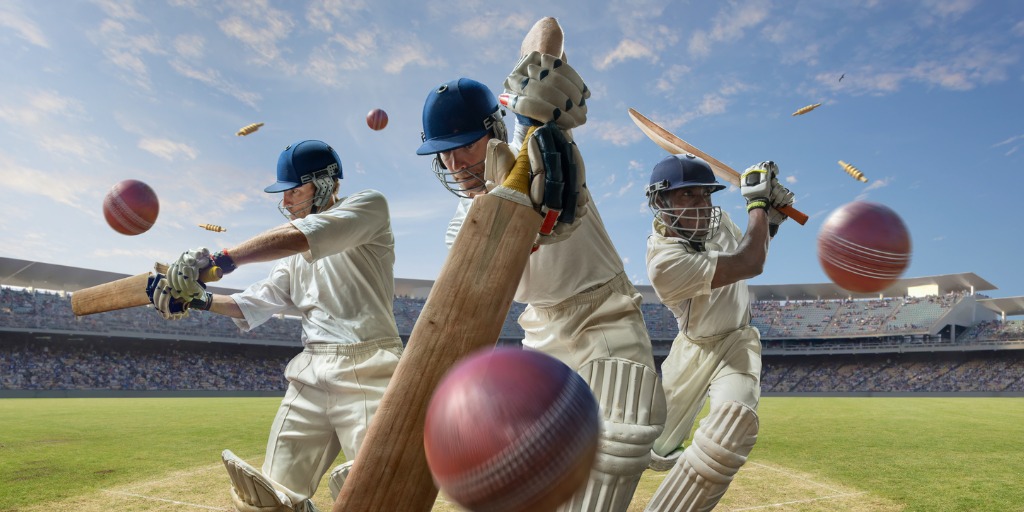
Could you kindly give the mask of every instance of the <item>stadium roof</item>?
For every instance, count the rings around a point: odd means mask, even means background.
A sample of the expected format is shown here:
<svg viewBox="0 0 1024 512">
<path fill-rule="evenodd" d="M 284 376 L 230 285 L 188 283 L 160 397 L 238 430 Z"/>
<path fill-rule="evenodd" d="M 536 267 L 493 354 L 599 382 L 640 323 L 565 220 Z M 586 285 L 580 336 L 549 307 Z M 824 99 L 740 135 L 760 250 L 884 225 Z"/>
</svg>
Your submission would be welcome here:
<svg viewBox="0 0 1024 512">
<path fill-rule="evenodd" d="M 974 293 L 995 290 L 995 286 L 973 273 L 960 273 L 943 275 L 901 279 L 882 292 L 867 294 L 849 292 L 831 283 L 751 285 L 750 292 L 753 300 L 803 300 L 896 297 L 906 296 L 911 287 L 935 285 L 939 294 L 963 291 Z M 73 292 L 78 290 L 129 276 L 124 274 L 9 258 L 0 257 L 0 284 L 8 286 L 67 291 Z M 426 298 L 433 284 L 433 280 L 403 279 L 395 279 L 395 292 L 398 296 Z M 1014 301 L 1020 298 L 987 299 L 992 310 L 1012 315 L 1011 310 L 1024 308 L 1024 303 Z M 651 286 L 637 286 L 647 302 L 658 302 Z M 240 290 L 210 286 L 210 291 L 221 294 L 230 294 Z"/>
<path fill-rule="evenodd" d="M 975 274 L 969 272 L 962 273 L 899 279 L 883 291 L 875 293 L 858 293 L 848 291 L 832 283 L 757 285 L 750 285 L 750 293 L 755 300 L 775 300 L 862 299 L 890 297 L 902 297 L 910 295 L 909 290 L 914 287 L 936 285 L 938 294 L 965 291 L 972 293 L 995 290 L 996 286 Z"/>
<path fill-rule="evenodd" d="M 1019 296 L 1013 297 L 990 299 L 978 299 L 977 303 L 982 306 L 997 313 L 1007 316 L 1024 315 L 1024 297 Z"/>
</svg>

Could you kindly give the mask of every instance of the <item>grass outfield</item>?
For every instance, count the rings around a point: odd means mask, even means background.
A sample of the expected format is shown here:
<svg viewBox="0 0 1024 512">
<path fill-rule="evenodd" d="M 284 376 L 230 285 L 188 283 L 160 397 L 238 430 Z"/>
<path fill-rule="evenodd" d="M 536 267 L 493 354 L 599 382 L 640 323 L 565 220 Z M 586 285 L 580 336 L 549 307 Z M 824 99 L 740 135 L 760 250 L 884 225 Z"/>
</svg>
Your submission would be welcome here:
<svg viewBox="0 0 1024 512">
<path fill-rule="evenodd" d="M 718 510 L 910 510 L 929 511 L 1024 510 L 1024 400 L 1016 398 L 764 398 L 761 405 L 761 431 L 757 445 Z M 114 399 L 0 399 L 0 510 L 105 512 L 112 508 L 143 511 L 170 510 L 233 510 L 228 495 L 228 479 L 218 456 L 225 447 L 259 467 L 269 426 L 280 400 L 276 398 L 118 398 Z M 642 510 L 665 473 L 646 472 L 629 510 Z M 323 510 L 329 510 L 331 498 L 325 482 L 313 500 Z M 441 498 L 434 510 L 459 510 Z"/>
</svg>

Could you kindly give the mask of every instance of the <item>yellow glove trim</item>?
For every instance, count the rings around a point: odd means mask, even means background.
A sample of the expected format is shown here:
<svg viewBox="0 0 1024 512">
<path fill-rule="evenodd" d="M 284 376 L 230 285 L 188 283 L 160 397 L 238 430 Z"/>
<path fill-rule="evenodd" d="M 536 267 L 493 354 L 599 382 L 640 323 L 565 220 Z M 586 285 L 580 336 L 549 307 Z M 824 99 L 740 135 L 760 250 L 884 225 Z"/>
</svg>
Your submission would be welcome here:
<svg viewBox="0 0 1024 512">
<path fill-rule="evenodd" d="M 530 190 L 530 179 L 531 167 L 528 154 L 529 141 L 537 127 L 531 125 L 527 130 L 518 155 L 516 161 L 502 185 L 502 186 L 522 193 L 528 195 Z"/>
</svg>

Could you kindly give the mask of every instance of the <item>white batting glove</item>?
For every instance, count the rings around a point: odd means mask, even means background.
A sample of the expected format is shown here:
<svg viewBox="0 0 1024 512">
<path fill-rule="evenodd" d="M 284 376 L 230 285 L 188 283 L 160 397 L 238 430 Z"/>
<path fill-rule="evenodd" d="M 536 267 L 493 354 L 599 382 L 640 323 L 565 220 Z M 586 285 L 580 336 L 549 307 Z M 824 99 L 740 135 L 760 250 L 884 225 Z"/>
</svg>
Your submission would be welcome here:
<svg viewBox="0 0 1024 512">
<path fill-rule="evenodd" d="M 505 80 L 504 85 L 505 92 L 499 96 L 499 102 L 515 113 L 541 123 L 554 121 L 561 129 L 572 129 L 585 123 L 587 111 L 586 99 L 590 97 L 590 91 L 576 71 L 561 58 L 534 51 L 524 56 Z"/>
<path fill-rule="evenodd" d="M 171 286 L 165 275 L 157 274 L 150 278 L 147 288 L 147 293 L 154 308 L 166 320 L 180 320 L 189 316 L 188 305 L 182 301 L 172 297 Z"/>
<path fill-rule="evenodd" d="M 740 186 L 741 192 L 747 202 L 747 211 L 757 208 L 769 209 L 771 205 L 770 200 L 772 196 L 772 185 L 778 181 L 774 179 L 778 173 L 778 169 L 773 161 L 764 161 L 747 168 L 740 177 Z"/>
<path fill-rule="evenodd" d="M 211 265 L 210 253 L 207 248 L 202 247 L 197 249 L 185 252 L 167 269 L 167 276 L 171 289 L 171 293 L 174 298 L 189 302 L 206 297 L 205 287 L 199 282 L 199 276 L 202 271 Z"/>
<path fill-rule="evenodd" d="M 779 209 L 785 206 L 791 206 L 794 202 L 794 194 L 787 188 L 779 183 L 777 178 L 773 178 L 771 190 L 771 196 L 769 200 L 771 207 L 767 209 L 768 214 L 769 232 L 770 236 L 774 237 L 778 230 L 778 227 L 789 217 L 782 213 Z"/>
</svg>

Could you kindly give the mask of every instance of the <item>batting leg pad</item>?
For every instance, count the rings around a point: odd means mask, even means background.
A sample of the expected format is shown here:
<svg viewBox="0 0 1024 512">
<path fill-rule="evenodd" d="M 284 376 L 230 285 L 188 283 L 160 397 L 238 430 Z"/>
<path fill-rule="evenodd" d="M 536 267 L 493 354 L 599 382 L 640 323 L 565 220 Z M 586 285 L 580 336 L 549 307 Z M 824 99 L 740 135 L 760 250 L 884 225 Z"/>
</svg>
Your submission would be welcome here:
<svg viewBox="0 0 1024 512">
<path fill-rule="evenodd" d="M 757 439 L 758 417 L 754 410 L 740 402 L 729 401 L 715 408 L 701 423 L 690 446 L 683 453 L 681 459 L 669 473 L 654 495 L 646 510 L 651 512 L 672 511 L 704 512 L 712 510 L 724 494 L 735 475 L 746 461 Z"/>
<path fill-rule="evenodd" d="M 659 377 L 654 370 L 642 364 L 619 358 L 606 358 L 593 361 L 580 368 L 579 373 L 590 387 L 600 407 L 602 423 L 597 455 L 588 482 L 567 502 L 560 507 L 559 511 L 626 511 L 641 476 L 648 465 L 652 446 L 662 431 L 666 416 L 666 404 Z"/>
<path fill-rule="evenodd" d="M 275 484 L 258 470 L 233 454 L 230 450 L 223 450 L 222 459 L 232 482 L 231 496 L 236 508 L 239 512 L 318 512 L 310 500 L 294 499 L 286 492 L 275 488 Z M 299 505 L 292 505 L 295 501 Z"/>
<path fill-rule="evenodd" d="M 334 468 L 331 473 L 328 481 L 329 487 L 333 500 L 337 501 L 352 466 L 353 460 L 349 460 Z"/>
<path fill-rule="evenodd" d="M 668 471 L 673 468 L 680 459 L 683 450 L 680 448 L 673 451 L 664 457 L 659 455 L 657 452 L 652 449 L 651 454 L 651 460 L 648 466 L 648 468 L 654 471 L 661 472 Z"/>
</svg>

